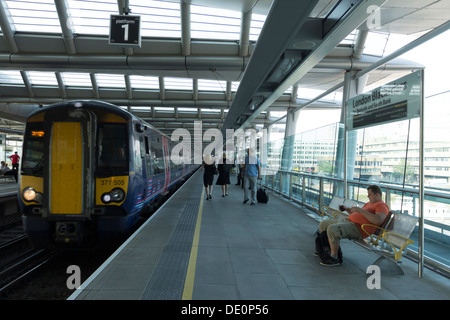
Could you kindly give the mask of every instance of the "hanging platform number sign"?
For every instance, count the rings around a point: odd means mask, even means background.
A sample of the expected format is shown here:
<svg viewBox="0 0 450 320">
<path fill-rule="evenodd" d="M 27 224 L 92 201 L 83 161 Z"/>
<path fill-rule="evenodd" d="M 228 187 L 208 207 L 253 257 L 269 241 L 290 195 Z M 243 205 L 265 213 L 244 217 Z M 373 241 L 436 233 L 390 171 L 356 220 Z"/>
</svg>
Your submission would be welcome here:
<svg viewBox="0 0 450 320">
<path fill-rule="evenodd" d="M 141 47 L 140 22 L 140 16 L 124 15 L 111 15 L 110 22 L 110 29 L 109 44 L 122 46 Z"/>
</svg>

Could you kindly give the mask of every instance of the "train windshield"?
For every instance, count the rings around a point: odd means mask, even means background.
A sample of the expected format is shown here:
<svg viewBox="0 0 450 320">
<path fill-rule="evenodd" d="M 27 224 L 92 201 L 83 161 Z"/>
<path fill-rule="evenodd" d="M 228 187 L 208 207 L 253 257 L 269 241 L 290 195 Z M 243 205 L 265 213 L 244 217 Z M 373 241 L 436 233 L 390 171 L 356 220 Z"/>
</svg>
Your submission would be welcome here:
<svg viewBox="0 0 450 320">
<path fill-rule="evenodd" d="M 22 167 L 22 171 L 26 174 L 43 174 L 44 168 L 44 152 L 45 154 L 44 142 L 45 132 L 43 123 L 28 123 L 24 141 L 23 152 Z"/>
<path fill-rule="evenodd" d="M 97 166 L 96 175 L 99 176 L 128 175 L 128 147 L 126 129 L 126 124 L 108 123 L 100 123 L 98 129 L 97 148 Z"/>
</svg>

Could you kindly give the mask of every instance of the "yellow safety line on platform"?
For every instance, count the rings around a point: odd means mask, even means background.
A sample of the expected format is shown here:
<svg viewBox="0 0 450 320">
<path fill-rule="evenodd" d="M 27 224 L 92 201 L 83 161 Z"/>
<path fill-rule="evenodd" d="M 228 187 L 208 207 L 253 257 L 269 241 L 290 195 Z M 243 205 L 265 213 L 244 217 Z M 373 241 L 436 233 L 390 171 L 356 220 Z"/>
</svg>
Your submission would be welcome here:
<svg viewBox="0 0 450 320">
<path fill-rule="evenodd" d="M 182 300 L 192 300 L 192 296 L 193 292 L 195 275 L 199 240 L 201 223 L 202 217 L 204 192 L 204 188 L 202 188 L 201 198 L 198 213 L 195 231 L 194 234 L 191 251 L 189 261 L 185 282 L 184 288 L 182 296 Z"/>
</svg>

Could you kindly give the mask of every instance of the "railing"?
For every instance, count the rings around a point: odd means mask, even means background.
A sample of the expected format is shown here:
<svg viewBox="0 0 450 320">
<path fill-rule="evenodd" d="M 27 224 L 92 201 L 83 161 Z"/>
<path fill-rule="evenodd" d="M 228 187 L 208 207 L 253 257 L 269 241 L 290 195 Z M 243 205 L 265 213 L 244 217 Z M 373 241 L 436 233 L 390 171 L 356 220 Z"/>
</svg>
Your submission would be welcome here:
<svg viewBox="0 0 450 320">
<path fill-rule="evenodd" d="M 334 196 L 344 196 L 344 183 L 342 179 L 312 174 L 269 169 L 264 168 L 263 184 L 269 189 L 295 202 L 312 209 L 312 203 L 319 203 L 327 206 Z M 425 265 L 450 275 L 450 193 L 443 191 L 435 191 L 425 188 L 424 211 Z M 376 184 L 382 188 L 384 200 L 391 210 L 417 216 L 419 204 L 419 189 L 412 187 L 404 187 L 393 184 L 386 184 L 375 182 L 364 182 L 347 180 L 347 198 L 358 201 L 367 202 L 367 187 L 372 184 Z M 417 257 L 418 229 L 417 227 L 412 237 L 415 242 L 406 256 Z"/>
</svg>

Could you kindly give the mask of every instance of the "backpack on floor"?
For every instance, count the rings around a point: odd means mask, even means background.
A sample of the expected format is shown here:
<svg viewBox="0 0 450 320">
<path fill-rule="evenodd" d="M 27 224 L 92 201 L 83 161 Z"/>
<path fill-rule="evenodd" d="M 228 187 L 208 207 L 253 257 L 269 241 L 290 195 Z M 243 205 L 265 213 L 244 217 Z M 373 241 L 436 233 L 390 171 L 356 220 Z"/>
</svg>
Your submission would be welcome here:
<svg viewBox="0 0 450 320">
<path fill-rule="evenodd" d="M 322 261 L 326 261 L 328 257 L 330 254 L 330 247 L 328 239 L 327 232 L 326 231 L 320 232 L 317 230 L 315 234 L 315 249 L 317 254 L 320 258 Z M 341 247 L 339 247 L 338 256 L 339 261 L 342 263 L 342 252 Z"/>
</svg>

